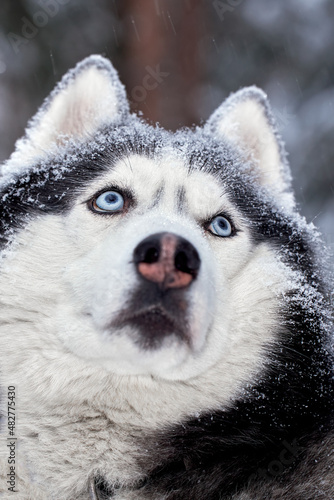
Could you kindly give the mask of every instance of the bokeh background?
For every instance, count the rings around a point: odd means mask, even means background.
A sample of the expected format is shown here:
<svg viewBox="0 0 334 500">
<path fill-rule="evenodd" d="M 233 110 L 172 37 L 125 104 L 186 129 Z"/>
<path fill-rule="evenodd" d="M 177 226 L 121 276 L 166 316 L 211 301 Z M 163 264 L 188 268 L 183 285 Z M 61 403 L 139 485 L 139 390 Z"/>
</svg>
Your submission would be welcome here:
<svg viewBox="0 0 334 500">
<path fill-rule="evenodd" d="M 321 229 L 328 246 L 334 246 L 334 0 L 64 0 L 0 0 L 0 163 L 12 152 L 16 138 L 23 134 L 26 123 L 61 76 L 81 59 L 92 53 L 103 54 L 112 60 L 127 88 L 132 109 L 150 120 L 170 129 L 182 126 L 202 123 L 229 93 L 247 85 L 257 84 L 267 92 L 288 151 L 294 178 L 295 191 L 303 213 Z"/>
</svg>

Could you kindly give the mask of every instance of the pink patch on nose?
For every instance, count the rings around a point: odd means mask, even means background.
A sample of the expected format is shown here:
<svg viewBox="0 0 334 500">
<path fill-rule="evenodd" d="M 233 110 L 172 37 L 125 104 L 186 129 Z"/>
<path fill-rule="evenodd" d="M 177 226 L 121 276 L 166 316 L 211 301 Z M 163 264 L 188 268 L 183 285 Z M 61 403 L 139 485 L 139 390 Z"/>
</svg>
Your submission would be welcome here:
<svg viewBox="0 0 334 500">
<path fill-rule="evenodd" d="M 138 271 L 145 279 L 159 284 L 166 288 L 182 288 L 188 286 L 194 278 L 191 274 L 176 269 L 175 264 L 175 255 L 177 244 L 177 238 L 172 234 L 165 234 L 161 240 L 160 253 L 158 261 L 153 263 L 148 263 L 142 262 L 138 264 Z"/>
<path fill-rule="evenodd" d="M 175 269 L 169 270 L 160 262 L 158 262 L 153 264 L 141 263 L 138 266 L 138 270 L 141 275 L 146 279 L 153 282 L 164 285 L 167 288 L 180 288 L 188 286 L 193 279 L 192 275 L 183 272 Z"/>
</svg>

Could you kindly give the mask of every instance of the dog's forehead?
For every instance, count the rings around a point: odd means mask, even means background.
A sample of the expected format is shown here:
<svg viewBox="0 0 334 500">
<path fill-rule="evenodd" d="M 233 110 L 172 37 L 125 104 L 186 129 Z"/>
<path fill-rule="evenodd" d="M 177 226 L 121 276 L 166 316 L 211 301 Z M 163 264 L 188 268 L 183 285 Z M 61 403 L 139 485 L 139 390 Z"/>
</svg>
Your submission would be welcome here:
<svg viewBox="0 0 334 500">
<path fill-rule="evenodd" d="M 156 157 L 149 157 L 137 154 L 129 155 L 121 159 L 113 166 L 111 170 L 99 178 L 94 185 L 95 190 L 102 190 L 110 186 L 121 189 L 125 189 L 133 193 L 139 205 L 146 207 L 155 206 L 159 204 L 163 207 L 172 210 L 181 210 L 185 209 L 190 212 L 196 217 L 201 217 L 213 214 L 221 204 L 228 203 L 227 191 L 219 178 L 207 172 L 197 169 L 190 169 L 187 160 L 180 155 L 167 152 Z"/>
</svg>

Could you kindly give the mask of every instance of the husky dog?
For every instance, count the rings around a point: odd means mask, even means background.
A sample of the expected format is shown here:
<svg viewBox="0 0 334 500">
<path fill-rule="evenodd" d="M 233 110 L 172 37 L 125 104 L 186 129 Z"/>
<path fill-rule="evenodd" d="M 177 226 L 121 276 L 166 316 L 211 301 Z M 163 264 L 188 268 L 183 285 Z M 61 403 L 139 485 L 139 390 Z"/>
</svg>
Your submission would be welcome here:
<svg viewBox="0 0 334 500">
<path fill-rule="evenodd" d="M 329 281 L 323 266 L 323 250 L 317 231 L 298 214 L 292 191 L 288 163 L 265 94 L 254 86 L 231 95 L 202 127 L 172 133 L 149 125 L 130 113 L 124 89 L 108 60 L 93 55 L 68 72 L 32 120 L 10 159 L 2 167 L 1 185 L 0 362 L 3 415 L 0 490 L 4 498 L 69 500 L 92 499 L 141 500 L 263 500 L 270 499 L 309 500 L 334 498 L 333 367 Z"/>
</svg>

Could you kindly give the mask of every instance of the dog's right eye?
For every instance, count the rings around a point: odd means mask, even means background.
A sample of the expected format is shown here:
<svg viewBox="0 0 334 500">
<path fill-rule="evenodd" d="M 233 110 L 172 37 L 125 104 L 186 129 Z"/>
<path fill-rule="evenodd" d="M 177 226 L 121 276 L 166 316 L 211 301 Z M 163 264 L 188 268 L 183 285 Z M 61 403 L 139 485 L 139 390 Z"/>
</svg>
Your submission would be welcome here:
<svg viewBox="0 0 334 500">
<path fill-rule="evenodd" d="M 107 191 L 92 200 L 91 207 L 94 211 L 99 212 L 112 212 L 114 213 L 119 212 L 123 209 L 124 205 L 124 200 L 123 196 L 119 193 L 115 191 Z"/>
</svg>

